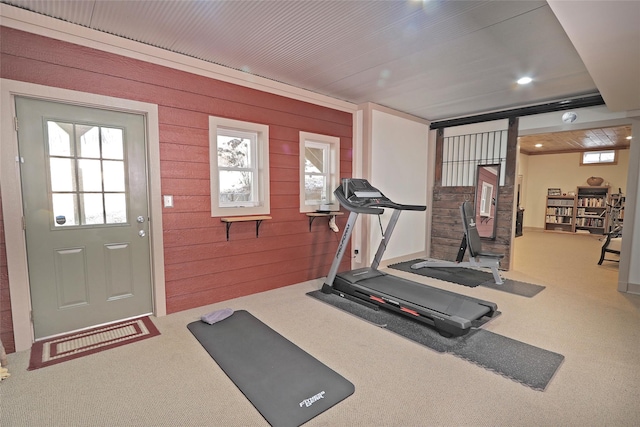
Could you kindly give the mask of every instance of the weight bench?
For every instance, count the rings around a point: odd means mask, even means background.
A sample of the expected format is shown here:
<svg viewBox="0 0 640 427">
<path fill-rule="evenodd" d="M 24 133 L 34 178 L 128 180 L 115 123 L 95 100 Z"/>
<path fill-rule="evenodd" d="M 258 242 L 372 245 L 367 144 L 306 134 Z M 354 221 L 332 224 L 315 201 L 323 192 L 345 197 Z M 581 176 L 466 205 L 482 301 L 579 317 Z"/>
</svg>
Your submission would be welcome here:
<svg viewBox="0 0 640 427">
<path fill-rule="evenodd" d="M 464 228 L 464 233 L 455 262 L 435 260 L 427 260 L 411 265 L 411 269 L 418 269 L 427 267 L 480 268 L 490 268 L 496 284 L 502 285 L 503 281 L 499 273 L 499 264 L 504 255 L 496 253 L 483 251 L 481 240 L 476 227 L 474 210 L 470 203 L 466 201 L 460 207 L 462 220 Z M 463 262 L 464 255 L 468 248 L 469 254 L 469 262 Z"/>
</svg>

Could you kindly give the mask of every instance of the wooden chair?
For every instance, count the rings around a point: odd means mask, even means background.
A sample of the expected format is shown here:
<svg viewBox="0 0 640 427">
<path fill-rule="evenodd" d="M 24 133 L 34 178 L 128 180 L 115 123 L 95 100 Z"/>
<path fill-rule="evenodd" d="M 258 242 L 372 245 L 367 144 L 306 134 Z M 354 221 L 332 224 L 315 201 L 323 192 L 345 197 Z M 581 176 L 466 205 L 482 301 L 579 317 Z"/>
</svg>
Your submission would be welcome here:
<svg viewBox="0 0 640 427">
<path fill-rule="evenodd" d="M 606 234 L 606 238 L 604 244 L 602 245 L 600 258 L 597 265 L 602 265 L 603 261 L 619 262 L 619 255 L 620 255 L 622 239 L 622 227 L 617 227 L 617 228 Z M 618 258 L 616 259 L 605 258 L 607 253 L 610 253 L 618 255 Z"/>
</svg>

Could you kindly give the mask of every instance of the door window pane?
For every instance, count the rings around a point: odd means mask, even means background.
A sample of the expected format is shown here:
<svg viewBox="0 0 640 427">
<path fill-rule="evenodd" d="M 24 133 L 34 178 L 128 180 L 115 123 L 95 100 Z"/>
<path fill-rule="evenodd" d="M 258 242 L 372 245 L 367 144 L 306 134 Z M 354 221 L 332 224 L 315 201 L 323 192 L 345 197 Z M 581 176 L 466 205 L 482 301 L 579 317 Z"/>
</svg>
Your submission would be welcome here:
<svg viewBox="0 0 640 427">
<path fill-rule="evenodd" d="M 53 207 L 54 223 L 56 227 L 79 225 L 77 208 L 78 204 L 76 194 L 53 194 Z"/>
<path fill-rule="evenodd" d="M 106 159 L 113 159 L 120 160 L 124 159 L 124 148 L 123 129 L 109 128 L 102 127 L 102 157 Z"/>
<path fill-rule="evenodd" d="M 105 160 L 103 163 L 104 187 L 104 191 L 119 191 L 121 192 L 125 191 L 125 183 L 124 162 L 120 161 L 109 161 Z"/>
<path fill-rule="evenodd" d="M 51 156 L 60 156 L 69 157 L 73 155 L 73 147 L 71 143 L 72 140 L 71 135 L 73 131 L 73 124 L 49 121 L 47 123 L 49 154 Z"/>
<path fill-rule="evenodd" d="M 80 151 L 80 157 L 87 158 L 100 158 L 100 145 L 99 134 L 100 128 L 95 126 L 76 125 L 76 134 L 80 141 L 79 143 Z"/>
<path fill-rule="evenodd" d="M 126 195 L 123 193 L 109 193 L 104 195 L 105 201 L 105 206 L 106 222 L 111 224 L 114 223 L 127 223 L 126 206 Z"/>
<path fill-rule="evenodd" d="M 100 160 L 95 160 L 82 159 L 78 160 L 79 170 L 80 191 L 93 192 L 98 192 L 102 191 L 102 181 L 101 164 Z"/>
<path fill-rule="evenodd" d="M 76 190 L 75 179 L 75 163 L 74 159 L 66 158 L 50 158 L 50 167 L 51 189 L 55 192 L 70 192 Z"/>
<path fill-rule="evenodd" d="M 82 196 L 82 212 L 83 214 L 82 223 L 87 225 L 98 224 L 104 224 L 104 211 L 102 195 L 101 193 L 84 193 Z"/>
</svg>

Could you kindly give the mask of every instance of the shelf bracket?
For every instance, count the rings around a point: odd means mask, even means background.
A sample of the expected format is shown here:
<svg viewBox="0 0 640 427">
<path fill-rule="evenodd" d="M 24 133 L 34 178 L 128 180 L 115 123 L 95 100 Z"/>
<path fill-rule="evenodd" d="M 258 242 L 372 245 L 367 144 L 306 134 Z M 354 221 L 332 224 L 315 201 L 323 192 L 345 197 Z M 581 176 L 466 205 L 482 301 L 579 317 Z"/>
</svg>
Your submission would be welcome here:
<svg viewBox="0 0 640 427">
<path fill-rule="evenodd" d="M 312 224 L 314 220 L 318 217 L 334 217 L 339 215 L 343 215 L 343 213 L 338 211 L 334 212 L 314 212 L 305 214 L 309 217 L 309 232 L 311 232 L 312 228 Z"/>
<path fill-rule="evenodd" d="M 235 222 L 240 222 L 255 221 L 256 225 L 256 238 L 260 237 L 259 236 L 259 229 L 262 222 L 267 219 L 273 219 L 269 216 L 250 216 L 246 217 L 233 217 L 221 218 L 221 221 L 225 223 L 226 227 L 226 240 L 229 241 L 230 232 L 231 224 Z"/>
</svg>

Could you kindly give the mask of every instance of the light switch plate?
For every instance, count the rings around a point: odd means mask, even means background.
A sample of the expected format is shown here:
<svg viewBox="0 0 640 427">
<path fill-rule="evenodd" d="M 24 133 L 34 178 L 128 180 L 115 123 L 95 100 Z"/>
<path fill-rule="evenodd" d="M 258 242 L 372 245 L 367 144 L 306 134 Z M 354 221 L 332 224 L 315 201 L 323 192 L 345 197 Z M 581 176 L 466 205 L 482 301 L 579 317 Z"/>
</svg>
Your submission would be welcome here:
<svg viewBox="0 0 640 427">
<path fill-rule="evenodd" d="M 171 195 L 164 195 L 163 197 L 164 203 L 164 207 L 167 208 L 171 208 L 174 206 L 173 203 L 173 196 Z"/>
</svg>

